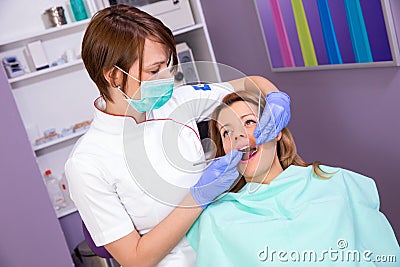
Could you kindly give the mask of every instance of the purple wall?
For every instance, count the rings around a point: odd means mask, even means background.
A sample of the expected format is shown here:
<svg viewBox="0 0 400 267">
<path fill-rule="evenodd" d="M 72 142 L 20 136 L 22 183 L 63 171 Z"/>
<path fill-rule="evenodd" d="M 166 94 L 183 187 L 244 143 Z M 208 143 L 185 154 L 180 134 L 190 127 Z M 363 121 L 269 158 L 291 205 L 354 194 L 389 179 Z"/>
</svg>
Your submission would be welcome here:
<svg viewBox="0 0 400 267">
<path fill-rule="evenodd" d="M 1 216 L 0 225 L 0 266 L 15 267 L 25 266 L 62 267 L 73 266 L 66 242 L 61 228 L 49 199 L 24 128 L 15 103 L 3 68 L 0 68 L 0 120 L 2 124 L 0 135 L 1 158 L 0 163 L 0 212 Z"/>
<path fill-rule="evenodd" d="M 261 75 L 270 79 L 282 90 L 288 93 L 292 100 L 292 119 L 289 125 L 295 137 L 299 152 L 309 162 L 319 160 L 328 165 L 338 166 L 358 172 L 373 178 L 377 184 L 381 201 L 381 208 L 391 223 L 399 240 L 400 236 L 400 209 L 398 205 L 399 200 L 400 178 L 398 167 L 400 156 L 400 103 L 400 68 L 396 67 L 298 72 L 273 73 L 270 68 L 259 22 L 253 1 L 233 0 L 201 0 L 217 61 L 234 67 L 249 75 Z M 396 21 L 396 27 L 400 33 L 400 1 L 394 0 L 392 4 Z"/>
</svg>

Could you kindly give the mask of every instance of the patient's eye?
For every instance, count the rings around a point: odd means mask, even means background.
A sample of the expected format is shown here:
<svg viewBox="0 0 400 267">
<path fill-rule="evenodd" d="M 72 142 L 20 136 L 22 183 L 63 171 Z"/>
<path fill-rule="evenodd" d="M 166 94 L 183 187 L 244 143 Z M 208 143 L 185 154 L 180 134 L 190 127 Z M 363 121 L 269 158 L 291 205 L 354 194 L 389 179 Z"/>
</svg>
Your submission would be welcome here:
<svg viewBox="0 0 400 267">
<path fill-rule="evenodd" d="M 251 119 L 247 120 L 246 120 L 244 124 L 244 126 L 247 126 L 251 125 L 256 124 L 256 121 Z"/>
<path fill-rule="evenodd" d="M 232 132 L 232 130 L 223 130 L 222 136 L 224 137 L 222 138 L 225 138 L 231 134 Z"/>
</svg>

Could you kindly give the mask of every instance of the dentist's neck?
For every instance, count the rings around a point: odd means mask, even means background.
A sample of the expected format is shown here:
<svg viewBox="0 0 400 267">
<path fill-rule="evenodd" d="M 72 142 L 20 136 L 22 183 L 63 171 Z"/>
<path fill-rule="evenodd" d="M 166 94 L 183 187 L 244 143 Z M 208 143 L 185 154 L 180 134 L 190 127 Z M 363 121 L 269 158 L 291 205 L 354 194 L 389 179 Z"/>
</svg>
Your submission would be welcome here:
<svg viewBox="0 0 400 267">
<path fill-rule="evenodd" d="M 143 122 L 146 118 L 145 113 L 140 113 L 130 106 L 127 101 L 123 100 L 125 99 L 121 97 L 114 97 L 114 102 L 113 102 L 106 100 L 106 112 L 113 115 L 128 116 L 135 118 L 136 122 L 139 123 Z"/>
</svg>

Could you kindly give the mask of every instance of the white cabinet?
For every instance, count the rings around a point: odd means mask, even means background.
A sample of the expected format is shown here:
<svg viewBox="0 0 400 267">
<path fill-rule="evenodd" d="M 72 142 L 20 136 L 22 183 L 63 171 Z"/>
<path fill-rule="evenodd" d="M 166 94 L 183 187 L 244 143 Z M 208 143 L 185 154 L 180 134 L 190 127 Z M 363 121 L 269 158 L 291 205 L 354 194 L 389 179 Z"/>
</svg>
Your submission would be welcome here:
<svg viewBox="0 0 400 267">
<path fill-rule="evenodd" d="M 0 41 L 0 58 L 12 56 L 16 56 L 25 68 L 26 73 L 21 76 L 8 79 L 22 119 L 32 144 L 32 149 L 35 154 L 39 168 L 42 173 L 49 168 L 56 177 L 61 177 L 64 170 L 64 164 L 76 140 L 82 135 L 83 131 L 78 132 L 38 145 L 34 145 L 34 141 L 43 135 L 44 131 L 54 128 L 60 134 L 62 130 L 82 121 L 92 120 L 92 101 L 98 94 L 95 87 L 84 70 L 82 61 L 79 57 L 79 49 L 84 30 L 90 20 L 86 20 L 68 24 L 61 27 L 38 31 L 21 37 L 16 36 L 10 39 Z M 70 62 L 54 67 L 47 68 L 39 71 L 28 70 L 26 57 L 23 51 L 27 43 L 40 40 L 49 63 L 53 62 L 67 50 L 73 51 L 74 56 Z M 55 211 L 59 218 L 77 210 L 72 203 L 68 203 L 67 207 Z"/>
<path fill-rule="evenodd" d="M 0 13 L 0 24 L 2 33 L 0 39 L 0 58 L 7 56 L 17 56 L 23 65 L 27 66 L 23 50 L 28 43 L 39 40 L 41 41 L 50 64 L 58 59 L 67 50 L 72 50 L 75 55 L 73 60 L 61 65 L 37 71 L 32 71 L 16 78 L 9 78 L 9 82 L 26 130 L 31 139 L 41 136 L 45 130 L 55 128 L 57 132 L 74 124 L 92 119 L 94 99 L 99 96 L 97 88 L 88 76 L 79 55 L 80 51 L 80 46 L 84 31 L 90 20 L 69 23 L 60 27 L 45 30 L 43 25 L 38 25 L 39 21 L 35 19 L 33 24 L 26 20 L 26 27 L 33 29 L 31 33 L 25 28 L 21 28 L 21 38 L 12 26 L 7 27 L 7 16 L 1 16 L 4 9 Z M 194 23 L 183 28 L 178 28 L 173 31 L 176 38 L 177 43 L 186 42 L 191 49 L 195 60 L 216 62 L 202 11 L 200 0 L 190 0 L 189 2 L 193 15 Z M 85 132 L 81 131 L 37 146 L 32 145 L 32 150 L 36 157 L 39 168 L 42 172 L 50 168 L 55 176 L 60 176 L 64 170 L 64 164 L 75 142 Z M 20 18 L 30 18 L 41 15 L 29 13 L 39 10 L 45 11 L 49 6 L 42 1 L 38 3 L 26 0 L 18 1 L 12 1 L 6 0 L 2 5 L 7 6 L 9 12 L 18 12 Z M 209 68 L 203 68 L 199 70 L 200 80 L 220 81 L 218 69 L 213 66 Z M 72 205 L 56 212 L 59 218 L 77 210 Z M 19 9 L 21 5 L 25 6 L 24 10 Z M 41 8 L 35 5 L 42 3 Z M 36 6 L 30 9 L 29 5 Z M 187 3 L 188 0 L 180 0 Z"/>
</svg>

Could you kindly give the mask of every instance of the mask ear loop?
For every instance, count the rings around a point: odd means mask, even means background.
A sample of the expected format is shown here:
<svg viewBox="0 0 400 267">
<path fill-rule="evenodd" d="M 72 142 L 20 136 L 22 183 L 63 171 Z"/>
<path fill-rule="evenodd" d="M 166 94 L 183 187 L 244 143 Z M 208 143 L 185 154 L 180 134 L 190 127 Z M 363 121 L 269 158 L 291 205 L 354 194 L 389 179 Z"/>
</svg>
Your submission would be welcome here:
<svg viewBox="0 0 400 267">
<path fill-rule="evenodd" d="M 135 80 L 141 84 L 141 81 L 140 81 L 128 73 L 118 66 L 116 65 L 114 65 L 114 67 L 121 71 L 123 73 L 127 75 Z M 123 92 L 120 86 L 115 87 L 128 99 L 132 99 L 124 92 Z"/>
<path fill-rule="evenodd" d="M 121 86 L 118 85 L 116 88 L 128 99 L 130 99 L 130 98 L 126 93 L 122 91 Z"/>
<path fill-rule="evenodd" d="M 132 78 L 138 82 L 139 82 L 140 85 L 141 83 L 141 81 L 136 78 L 121 68 L 116 65 L 113 66 L 125 74 Z"/>
</svg>

